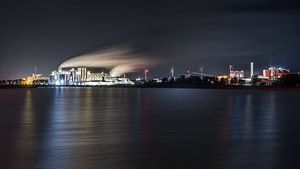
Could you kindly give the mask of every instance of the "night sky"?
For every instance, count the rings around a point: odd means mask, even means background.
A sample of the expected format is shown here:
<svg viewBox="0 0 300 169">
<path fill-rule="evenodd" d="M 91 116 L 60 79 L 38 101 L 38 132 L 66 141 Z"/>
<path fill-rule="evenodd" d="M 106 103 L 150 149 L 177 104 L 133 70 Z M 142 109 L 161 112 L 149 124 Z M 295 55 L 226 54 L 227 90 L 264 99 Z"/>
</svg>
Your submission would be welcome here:
<svg viewBox="0 0 300 169">
<path fill-rule="evenodd" d="M 0 79 L 21 77 L 34 73 L 34 66 L 37 65 L 38 72 L 47 75 L 64 61 L 69 58 L 104 47 L 111 46 L 125 45 L 156 58 L 160 58 L 164 63 L 151 69 L 152 76 L 161 75 L 168 75 L 170 67 L 175 67 L 175 74 L 183 73 L 188 69 L 196 71 L 203 67 L 206 74 L 222 74 L 227 72 L 227 65 L 232 64 L 237 68 L 244 69 L 248 74 L 250 61 L 254 61 L 257 74 L 260 69 L 271 65 L 287 67 L 295 71 L 300 71 L 300 3 L 292 0 L 252 0 L 247 2 L 240 0 L 226 0 L 168 1 L 131 1 L 127 0 L 113 1 L 89 1 L 77 0 L 67 1 L 63 0 L 39 1 L 29 1 L 1 0 L 0 7 Z"/>
</svg>

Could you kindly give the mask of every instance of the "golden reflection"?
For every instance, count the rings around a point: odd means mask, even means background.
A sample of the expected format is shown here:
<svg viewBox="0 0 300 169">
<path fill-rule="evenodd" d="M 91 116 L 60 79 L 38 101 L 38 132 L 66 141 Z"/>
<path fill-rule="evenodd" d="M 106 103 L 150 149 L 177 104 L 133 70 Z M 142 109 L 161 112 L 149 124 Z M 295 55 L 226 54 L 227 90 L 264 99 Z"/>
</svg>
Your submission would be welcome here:
<svg viewBox="0 0 300 169">
<path fill-rule="evenodd" d="M 32 158 L 36 153 L 35 149 L 34 151 L 34 145 L 35 147 L 37 141 L 36 138 L 35 120 L 33 106 L 34 108 L 32 96 L 32 92 L 29 88 L 25 94 L 23 110 L 21 115 L 21 119 L 18 134 L 17 132 L 15 150 L 17 155 L 19 155 L 16 162 L 15 160 L 14 167 L 12 168 L 30 168 L 32 163 L 33 158 Z"/>
</svg>

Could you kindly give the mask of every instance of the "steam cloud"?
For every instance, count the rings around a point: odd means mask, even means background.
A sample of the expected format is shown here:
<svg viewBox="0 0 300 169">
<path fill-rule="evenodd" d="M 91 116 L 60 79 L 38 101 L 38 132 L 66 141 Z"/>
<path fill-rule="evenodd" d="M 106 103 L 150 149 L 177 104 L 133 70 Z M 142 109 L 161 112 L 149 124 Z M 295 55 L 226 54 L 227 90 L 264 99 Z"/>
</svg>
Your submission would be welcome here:
<svg viewBox="0 0 300 169">
<path fill-rule="evenodd" d="M 113 47 L 115 48 L 110 48 L 103 50 L 85 54 L 69 59 L 62 63 L 59 67 L 59 69 L 75 67 L 84 67 L 101 68 L 105 68 L 110 69 L 110 75 L 114 77 L 119 76 L 125 73 L 135 72 L 146 67 L 150 67 L 155 65 L 159 63 L 159 60 L 147 57 L 143 55 L 139 55 L 135 53 L 130 49 L 126 48 L 119 48 Z"/>
</svg>

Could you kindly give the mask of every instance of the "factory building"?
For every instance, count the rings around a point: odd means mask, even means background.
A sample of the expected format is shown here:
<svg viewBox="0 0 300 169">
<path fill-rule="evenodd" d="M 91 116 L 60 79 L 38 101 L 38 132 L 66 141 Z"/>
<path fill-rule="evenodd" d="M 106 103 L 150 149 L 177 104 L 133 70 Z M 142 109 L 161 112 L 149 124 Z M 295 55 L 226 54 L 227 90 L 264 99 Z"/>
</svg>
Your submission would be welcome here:
<svg viewBox="0 0 300 169">
<path fill-rule="evenodd" d="M 28 77 L 24 78 L 26 86 L 27 85 L 40 84 L 44 85 L 48 83 L 49 77 L 42 76 L 41 74 L 32 74 L 32 76 L 26 76 Z"/>
<path fill-rule="evenodd" d="M 112 77 L 108 74 L 103 72 L 97 73 L 99 72 L 93 72 L 89 71 L 86 67 L 77 67 L 79 68 L 62 69 L 56 70 L 58 71 L 53 71 L 51 72 L 50 77 L 49 84 L 54 85 L 85 85 L 89 86 L 89 85 L 93 86 L 110 85 L 133 85 L 134 83 L 130 80 L 127 78 L 116 77 Z"/>
<path fill-rule="evenodd" d="M 263 72 L 263 76 L 268 78 L 269 80 L 274 81 L 282 77 L 282 76 L 290 74 L 290 70 L 288 69 L 283 68 L 269 67 L 268 69 L 264 69 Z"/>
<path fill-rule="evenodd" d="M 229 65 L 229 77 L 232 78 L 236 78 L 241 79 L 239 78 L 244 78 L 244 71 L 242 70 L 234 70 L 232 65 Z"/>
</svg>

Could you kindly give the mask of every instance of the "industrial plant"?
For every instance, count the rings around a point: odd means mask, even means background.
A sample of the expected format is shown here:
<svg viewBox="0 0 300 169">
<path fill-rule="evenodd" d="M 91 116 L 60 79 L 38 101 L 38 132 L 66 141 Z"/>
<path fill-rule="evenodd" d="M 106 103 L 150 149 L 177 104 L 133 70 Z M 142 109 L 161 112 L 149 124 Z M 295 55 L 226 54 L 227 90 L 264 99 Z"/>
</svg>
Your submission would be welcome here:
<svg viewBox="0 0 300 169">
<path fill-rule="evenodd" d="M 108 74 L 109 73 L 99 72 L 92 72 L 85 67 L 80 67 L 76 68 L 60 69 L 59 70 L 51 72 L 49 82 L 50 85 L 74 85 L 91 86 L 112 85 L 135 85 L 132 81 L 125 77 L 113 77 Z"/>
<path fill-rule="evenodd" d="M 56 70 L 52 71 L 49 76 L 43 76 L 37 73 L 37 68 L 35 65 L 34 73 L 30 76 L 21 79 L 11 80 L 4 80 L 0 81 L 0 85 L 25 85 L 48 86 L 158 86 L 162 86 L 166 87 L 171 86 L 189 86 L 204 87 L 243 86 L 273 86 L 283 82 L 282 77 L 287 77 L 291 78 L 300 74 L 296 73 L 292 73 L 289 69 L 280 67 L 269 67 L 262 70 L 261 73 L 255 74 L 255 69 L 254 62 L 249 63 L 248 71 L 234 68 L 236 65 L 230 64 L 228 67 L 228 72 L 224 74 L 218 75 L 203 72 L 203 68 L 200 69 L 200 72 L 189 70 L 185 73 L 175 75 L 175 71 L 174 67 L 171 68 L 168 77 L 159 77 L 151 78 L 151 69 L 161 62 L 160 60 L 141 53 L 127 47 L 111 47 L 104 49 L 78 55 L 70 58 L 61 63 Z M 132 76 L 132 73 L 139 73 L 138 77 Z"/>
<path fill-rule="evenodd" d="M 254 74 L 254 62 L 249 63 L 249 74 L 247 75 L 244 70 L 235 69 L 233 65 L 229 65 L 228 68 L 228 73 L 220 75 L 215 75 L 204 73 L 202 68 L 201 72 L 197 72 L 188 70 L 186 74 L 181 75 L 180 78 L 178 78 L 174 77 L 174 72 L 173 67 L 171 70 L 172 74 L 169 78 L 169 80 L 171 76 L 172 82 L 173 83 L 177 81 L 184 81 L 188 83 L 191 82 L 199 84 L 208 84 L 212 86 L 220 85 L 222 86 L 226 85 L 227 86 L 271 86 L 275 84 L 278 80 L 285 76 L 297 74 L 298 73 L 292 73 L 289 69 L 278 67 L 270 67 L 261 71 L 261 74 Z M 159 83 L 167 80 L 165 80 L 156 78 L 156 79 L 152 81 Z M 203 82 L 206 78 L 209 82 Z M 185 79 L 187 80 L 182 80 Z"/>
<path fill-rule="evenodd" d="M 138 55 L 133 52 L 132 49 L 126 48 L 116 47 L 114 48 L 109 48 L 94 52 L 83 54 L 69 59 L 62 63 L 57 70 L 51 72 L 49 82 L 50 85 L 70 85 L 93 86 L 123 85 L 134 85 L 134 83 L 129 79 L 125 77 L 125 73 L 129 73 L 137 71 L 142 69 L 146 66 L 152 66 L 156 64 L 157 60 L 144 57 L 142 55 Z M 101 68 L 106 70 L 108 72 L 100 71 L 99 72 L 91 70 L 93 68 Z"/>
<path fill-rule="evenodd" d="M 226 84 L 230 85 L 239 85 L 250 86 L 254 86 L 265 85 L 263 86 L 271 85 L 282 77 L 291 74 L 291 71 L 288 69 L 279 67 L 271 67 L 262 70 L 262 74 L 259 74 L 255 75 L 254 72 L 254 64 L 252 61 L 250 64 L 250 73 L 248 77 L 245 74 L 243 70 L 234 70 L 233 66 L 229 64 L 229 73 L 224 75 L 221 75 L 217 76 L 218 80 L 221 81 L 221 80 L 226 82 Z"/>
<path fill-rule="evenodd" d="M 62 63 L 57 70 L 52 71 L 49 76 L 43 76 L 37 73 L 35 67 L 35 73 L 22 79 L 10 80 L 0 80 L 0 86 L 14 86 L 18 85 L 23 86 L 127 86 L 150 87 L 208 87 L 206 88 L 241 87 L 262 86 L 271 87 L 281 85 L 300 86 L 300 74 L 291 72 L 290 69 L 272 66 L 264 69 L 257 74 L 254 73 L 254 62 L 250 62 L 248 72 L 240 69 L 235 69 L 233 65 L 228 65 L 228 73 L 220 75 L 215 75 L 204 73 L 202 68 L 199 72 L 189 70 L 184 74 L 179 74 L 175 77 L 175 72 L 173 67 L 171 68 L 169 77 L 162 77 L 150 78 L 148 74 L 151 73 L 149 68 L 144 67 L 153 66 L 155 62 L 154 60 L 145 60 L 144 65 L 140 58 L 129 56 L 127 51 L 118 51 L 110 51 L 94 53 L 80 56 L 72 58 Z M 132 72 L 140 72 L 145 77 L 141 78 L 131 79 L 126 77 L 125 74 L 129 74 Z M 123 56 L 129 59 L 131 62 L 121 59 Z"/>
</svg>

